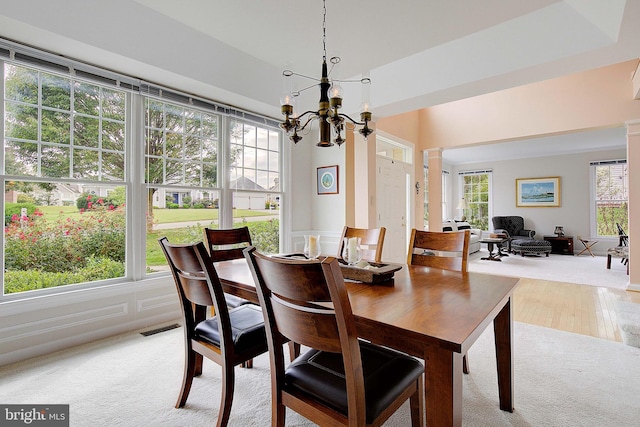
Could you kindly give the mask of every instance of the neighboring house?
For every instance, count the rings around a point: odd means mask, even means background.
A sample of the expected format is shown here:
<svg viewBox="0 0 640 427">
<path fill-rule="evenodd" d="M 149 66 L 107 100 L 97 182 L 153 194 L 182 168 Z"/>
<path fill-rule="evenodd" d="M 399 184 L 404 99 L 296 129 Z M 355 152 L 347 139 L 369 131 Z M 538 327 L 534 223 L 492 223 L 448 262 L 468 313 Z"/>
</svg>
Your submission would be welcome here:
<svg viewBox="0 0 640 427">
<path fill-rule="evenodd" d="M 250 179 L 245 177 L 241 177 L 230 182 L 230 188 L 237 190 L 255 190 L 262 191 L 259 193 L 247 192 L 239 191 L 234 194 L 234 208 L 239 209 L 249 209 L 264 210 L 267 198 L 267 193 L 262 193 L 265 189 Z"/>
<path fill-rule="evenodd" d="M 56 204 L 64 206 L 67 205 L 75 205 L 77 199 L 82 193 L 84 191 L 81 185 L 71 184 L 59 184 L 54 192 L 54 198 L 57 199 Z"/>
</svg>

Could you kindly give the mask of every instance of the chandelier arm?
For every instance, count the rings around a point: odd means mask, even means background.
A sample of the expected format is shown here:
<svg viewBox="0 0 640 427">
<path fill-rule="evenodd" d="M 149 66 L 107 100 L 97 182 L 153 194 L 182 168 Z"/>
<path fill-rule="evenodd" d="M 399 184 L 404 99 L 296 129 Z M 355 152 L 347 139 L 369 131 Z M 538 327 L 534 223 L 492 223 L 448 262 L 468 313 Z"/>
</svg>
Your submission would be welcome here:
<svg viewBox="0 0 640 427">
<path fill-rule="evenodd" d="M 347 115 L 343 113 L 339 113 L 338 116 L 345 118 L 352 122 L 353 124 L 363 126 L 367 124 L 366 122 L 359 122 L 353 119 Z"/>
<path fill-rule="evenodd" d="M 347 79 L 343 80 L 333 79 L 333 81 L 336 81 L 342 83 L 362 83 L 361 79 L 356 80 L 354 79 Z M 370 84 L 368 83 L 367 83 L 365 84 Z"/>
<path fill-rule="evenodd" d="M 300 89 L 293 92 L 297 92 L 299 94 L 304 91 L 309 89 L 314 88 L 318 86 L 318 83 L 316 83 L 314 84 L 301 89 Z M 318 82 L 321 80 L 317 80 Z"/>
<path fill-rule="evenodd" d="M 320 79 L 313 77 L 297 73 L 290 70 L 287 71 L 291 73 L 291 76 L 296 76 L 301 77 L 312 80 L 317 81 L 318 81 L 319 83 Z"/>
<path fill-rule="evenodd" d="M 309 123 L 318 118 L 317 112 L 313 111 L 308 111 L 302 114 L 303 115 L 298 116 L 298 120 L 299 120 L 308 114 L 312 114 L 306 121 L 303 125 L 298 127 L 297 130 L 302 131 L 306 128 Z"/>
</svg>

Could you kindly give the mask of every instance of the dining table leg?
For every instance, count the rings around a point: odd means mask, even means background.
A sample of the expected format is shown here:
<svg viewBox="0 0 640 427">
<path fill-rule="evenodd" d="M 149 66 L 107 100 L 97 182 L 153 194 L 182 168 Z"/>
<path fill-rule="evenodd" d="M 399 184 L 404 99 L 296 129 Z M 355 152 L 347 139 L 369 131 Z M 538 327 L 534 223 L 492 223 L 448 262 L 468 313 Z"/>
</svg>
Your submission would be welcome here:
<svg viewBox="0 0 640 427">
<path fill-rule="evenodd" d="M 429 347 L 425 352 L 425 396 L 426 426 L 462 426 L 463 384 L 463 371 L 462 367 L 463 355 L 446 349 Z"/>
<path fill-rule="evenodd" d="M 500 408 L 505 411 L 513 412 L 514 408 L 513 387 L 513 358 L 512 337 L 513 333 L 512 326 L 512 313 L 511 300 L 510 298 L 494 320 L 494 328 L 496 355 L 498 386 Z"/>
</svg>

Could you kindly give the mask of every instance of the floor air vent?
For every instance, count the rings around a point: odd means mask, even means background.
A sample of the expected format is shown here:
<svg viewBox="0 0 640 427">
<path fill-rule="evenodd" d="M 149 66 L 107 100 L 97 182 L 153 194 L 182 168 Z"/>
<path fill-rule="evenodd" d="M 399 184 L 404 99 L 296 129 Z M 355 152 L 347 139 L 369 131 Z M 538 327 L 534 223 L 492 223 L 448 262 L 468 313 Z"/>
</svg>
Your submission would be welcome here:
<svg viewBox="0 0 640 427">
<path fill-rule="evenodd" d="M 141 335 L 146 336 L 148 336 L 163 332 L 181 327 L 178 323 L 158 328 L 142 332 L 141 331 Z"/>
</svg>

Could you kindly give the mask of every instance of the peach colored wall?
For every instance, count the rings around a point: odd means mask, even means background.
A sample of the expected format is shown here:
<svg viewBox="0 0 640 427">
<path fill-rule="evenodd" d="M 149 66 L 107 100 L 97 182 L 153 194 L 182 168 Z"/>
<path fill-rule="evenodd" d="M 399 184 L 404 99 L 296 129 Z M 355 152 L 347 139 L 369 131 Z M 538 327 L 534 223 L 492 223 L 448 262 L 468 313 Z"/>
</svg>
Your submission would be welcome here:
<svg viewBox="0 0 640 427">
<path fill-rule="evenodd" d="M 383 131 L 412 143 L 418 148 L 420 141 L 420 137 L 419 133 L 420 129 L 420 115 L 419 111 L 414 111 L 403 114 L 379 119 L 376 120 L 376 128 Z"/>
<path fill-rule="evenodd" d="M 640 101 L 633 99 L 632 75 L 638 64 L 638 59 L 610 66 L 457 101 L 439 105 L 420 110 L 420 136 L 422 149 L 439 147 L 446 148 L 489 142 L 510 140 L 589 129 L 624 125 L 626 121 L 640 118 Z M 394 126 L 385 122 L 385 126 Z"/>
<path fill-rule="evenodd" d="M 633 74 L 633 80 L 632 78 L 633 84 L 633 94 L 634 98 L 639 99 L 640 99 L 640 63 Z"/>
</svg>

